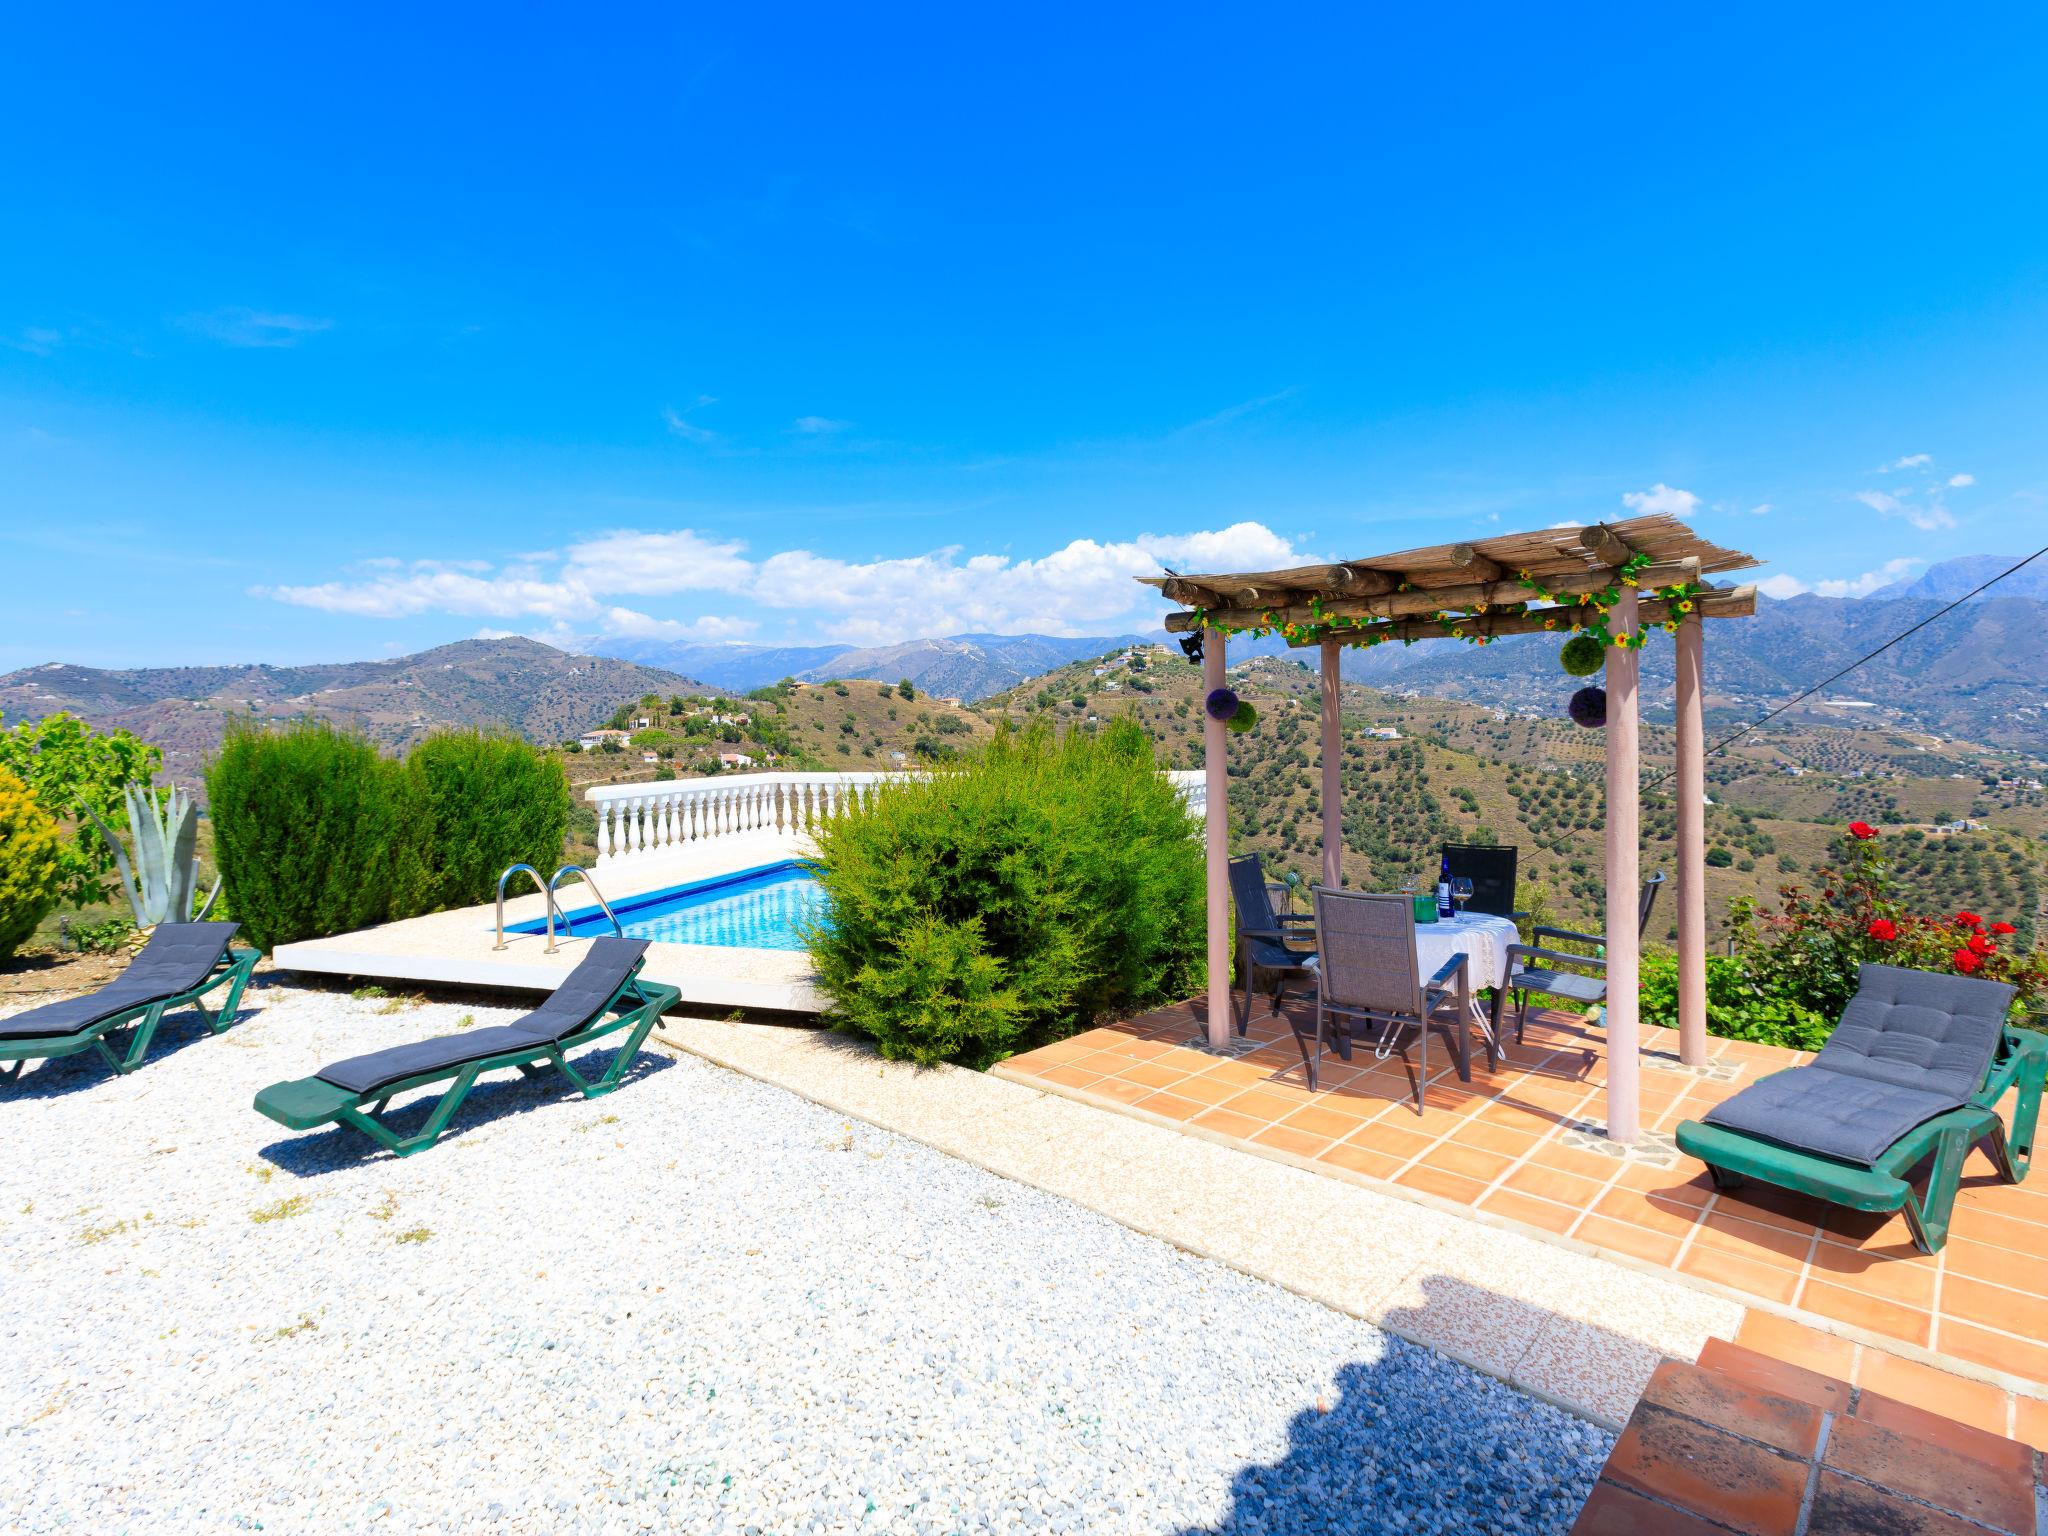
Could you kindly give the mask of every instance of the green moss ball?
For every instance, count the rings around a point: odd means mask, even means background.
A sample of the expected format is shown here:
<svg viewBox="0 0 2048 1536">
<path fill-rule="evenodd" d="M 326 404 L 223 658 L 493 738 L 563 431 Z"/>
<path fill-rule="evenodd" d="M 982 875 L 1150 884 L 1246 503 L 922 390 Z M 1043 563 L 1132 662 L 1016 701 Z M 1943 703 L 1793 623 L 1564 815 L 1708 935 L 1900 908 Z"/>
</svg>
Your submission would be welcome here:
<svg viewBox="0 0 2048 1536">
<path fill-rule="evenodd" d="M 1604 665 L 1606 648 L 1599 639 L 1589 634 L 1578 634 L 1567 640 L 1560 651 L 1560 662 L 1566 672 L 1573 676 L 1588 676 L 1601 670 Z"/>
</svg>

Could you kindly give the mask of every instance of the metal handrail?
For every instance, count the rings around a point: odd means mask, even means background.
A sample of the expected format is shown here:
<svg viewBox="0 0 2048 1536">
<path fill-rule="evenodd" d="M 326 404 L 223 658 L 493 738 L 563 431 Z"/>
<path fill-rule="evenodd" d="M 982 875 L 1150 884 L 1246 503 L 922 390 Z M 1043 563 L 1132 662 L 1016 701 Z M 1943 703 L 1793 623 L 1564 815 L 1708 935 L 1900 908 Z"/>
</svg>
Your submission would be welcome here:
<svg viewBox="0 0 2048 1536">
<path fill-rule="evenodd" d="M 504 871 L 497 882 L 496 901 L 496 940 L 493 951 L 506 950 L 504 913 L 506 885 L 512 876 L 522 870 L 530 874 L 544 896 L 547 908 L 547 952 L 551 953 L 555 951 L 554 928 L 555 905 L 551 885 L 545 881 L 537 869 L 527 863 L 515 863 Z"/>
<path fill-rule="evenodd" d="M 584 867 L 571 864 L 561 865 L 548 882 L 546 889 L 552 911 L 557 908 L 556 887 L 565 875 L 574 874 L 582 877 L 618 936 L 624 937 L 623 928 L 603 894 Z M 573 924 L 563 907 L 563 920 L 570 937 L 574 937 Z M 548 953 L 555 952 L 552 922 L 550 918 Z"/>
</svg>

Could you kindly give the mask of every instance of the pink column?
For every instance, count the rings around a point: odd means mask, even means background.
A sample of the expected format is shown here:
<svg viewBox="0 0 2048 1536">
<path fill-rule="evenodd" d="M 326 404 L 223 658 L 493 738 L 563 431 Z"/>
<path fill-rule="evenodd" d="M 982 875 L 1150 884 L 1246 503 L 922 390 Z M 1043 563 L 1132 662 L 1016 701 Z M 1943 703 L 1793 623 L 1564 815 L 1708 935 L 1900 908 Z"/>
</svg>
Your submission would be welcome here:
<svg viewBox="0 0 2048 1536">
<path fill-rule="evenodd" d="M 1231 965 L 1230 912 L 1228 881 L 1228 788 L 1226 766 L 1226 725 L 1204 711 L 1202 715 L 1206 798 L 1205 819 L 1207 906 L 1208 1003 L 1207 1035 L 1211 1046 L 1226 1047 L 1231 1039 L 1230 978 Z M 1204 632 L 1204 694 L 1225 686 L 1226 666 L 1224 633 L 1213 630 Z"/>
<path fill-rule="evenodd" d="M 1341 658 L 1344 646 L 1338 641 L 1326 639 L 1320 644 L 1322 884 L 1333 889 L 1341 884 L 1341 860 L 1344 839 L 1343 832 L 1341 777 L 1342 736 L 1341 723 Z"/>
<path fill-rule="evenodd" d="M 1635 1142 L 1639 1129 L 1638 1060 L 1639 914 L 1640 892 L 1639 843 L 1639 746 L 1637 685 L 1641 653 L 1633 648 L 1609 647 L 1606 666 L 1607 719 L 1606 730 L 1606 1028 L 1608 1044 L 1607 1120 L 1609 1138 L 1625 1145 Z M 1615 635 L 1634 634 L 1639 627 L 1636 589 L 1623 584 L 1620 598 L 1607 617 Z"/>
<path fill-rule="evenodd" d="M 1681 1060 L 1690 1066 L 1706 1063 L 1706 918 L 1704 804 L 1703 679 L 1703 625 L 1697 611 L 1683 620 L 1676 636 L 1676 740 L 1678 904 L 1678 1002 Z"/>
</svg>

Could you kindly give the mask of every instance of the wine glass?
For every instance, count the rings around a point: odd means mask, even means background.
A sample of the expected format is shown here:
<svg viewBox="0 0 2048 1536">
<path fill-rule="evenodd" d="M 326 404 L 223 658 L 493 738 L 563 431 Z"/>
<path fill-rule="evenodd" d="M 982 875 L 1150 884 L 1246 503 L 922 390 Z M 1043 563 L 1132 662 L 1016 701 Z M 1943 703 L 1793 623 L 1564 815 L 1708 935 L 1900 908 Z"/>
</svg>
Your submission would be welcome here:
<svg viewBox="0 0 2048 1536">
<path fill-rule="evenodd" d="M 1450 883 L 1452 899 L 1458 914 L 1462 915 L 1465 906 L 1475 892 L 1472 878 L 1460 876 L 1452 879 Z"/>
</svg>

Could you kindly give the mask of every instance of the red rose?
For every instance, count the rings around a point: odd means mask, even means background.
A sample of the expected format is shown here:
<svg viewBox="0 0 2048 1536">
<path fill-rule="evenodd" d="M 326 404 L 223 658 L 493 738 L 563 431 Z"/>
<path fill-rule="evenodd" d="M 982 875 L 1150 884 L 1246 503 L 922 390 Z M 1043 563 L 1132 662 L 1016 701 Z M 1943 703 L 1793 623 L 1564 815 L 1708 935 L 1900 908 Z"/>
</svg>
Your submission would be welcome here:
<svg viewBox="0 0 2048 1536">
<path fill-rule="evenodd" d="M 1991 924 L 1989 930 L 1992 934 L 2005 935 L 2016 933 L 2015 926 L 2007 922 L 2000 921 Z"/>
<path fill-rule="evenodd" d="M 1898 937 L 1898 929 L 1891 919 L 1880 918 L 1871 922 L 1867 930 L 1869 937 L 1882 941 L 1892 941 Z"/>
<path fill-rule="evenodd" d="M 1954 952 L 1951 958 L 1956 971 L 1966 975 L 1973 973 L 1982 963 L 1980 956 L 1967 947 Z"/>
<path fill-rule="evenodd" d="M 1866 822 L 1858 820 L 1849 824 L 1848 830 L 1851 836 L 1859 840 L 1869 840 L 1878 836 L 1877 831 Z"/>
<path fill-rule="evenodd" d="M 1971 936 L 1967 942 L 1967 948 L 1981 957 L 1995 952 L 1995 946 L 1983 933 L 1976 933 Z"/>
<path fill-rule="evenodd" d="M 1953 921 L 1957 926 L 1974 928 L 1982 926 L 1982 919 L 1976 914 L 1965 910 L 1957 912 L 1954 916 Z"/>
</svg>

